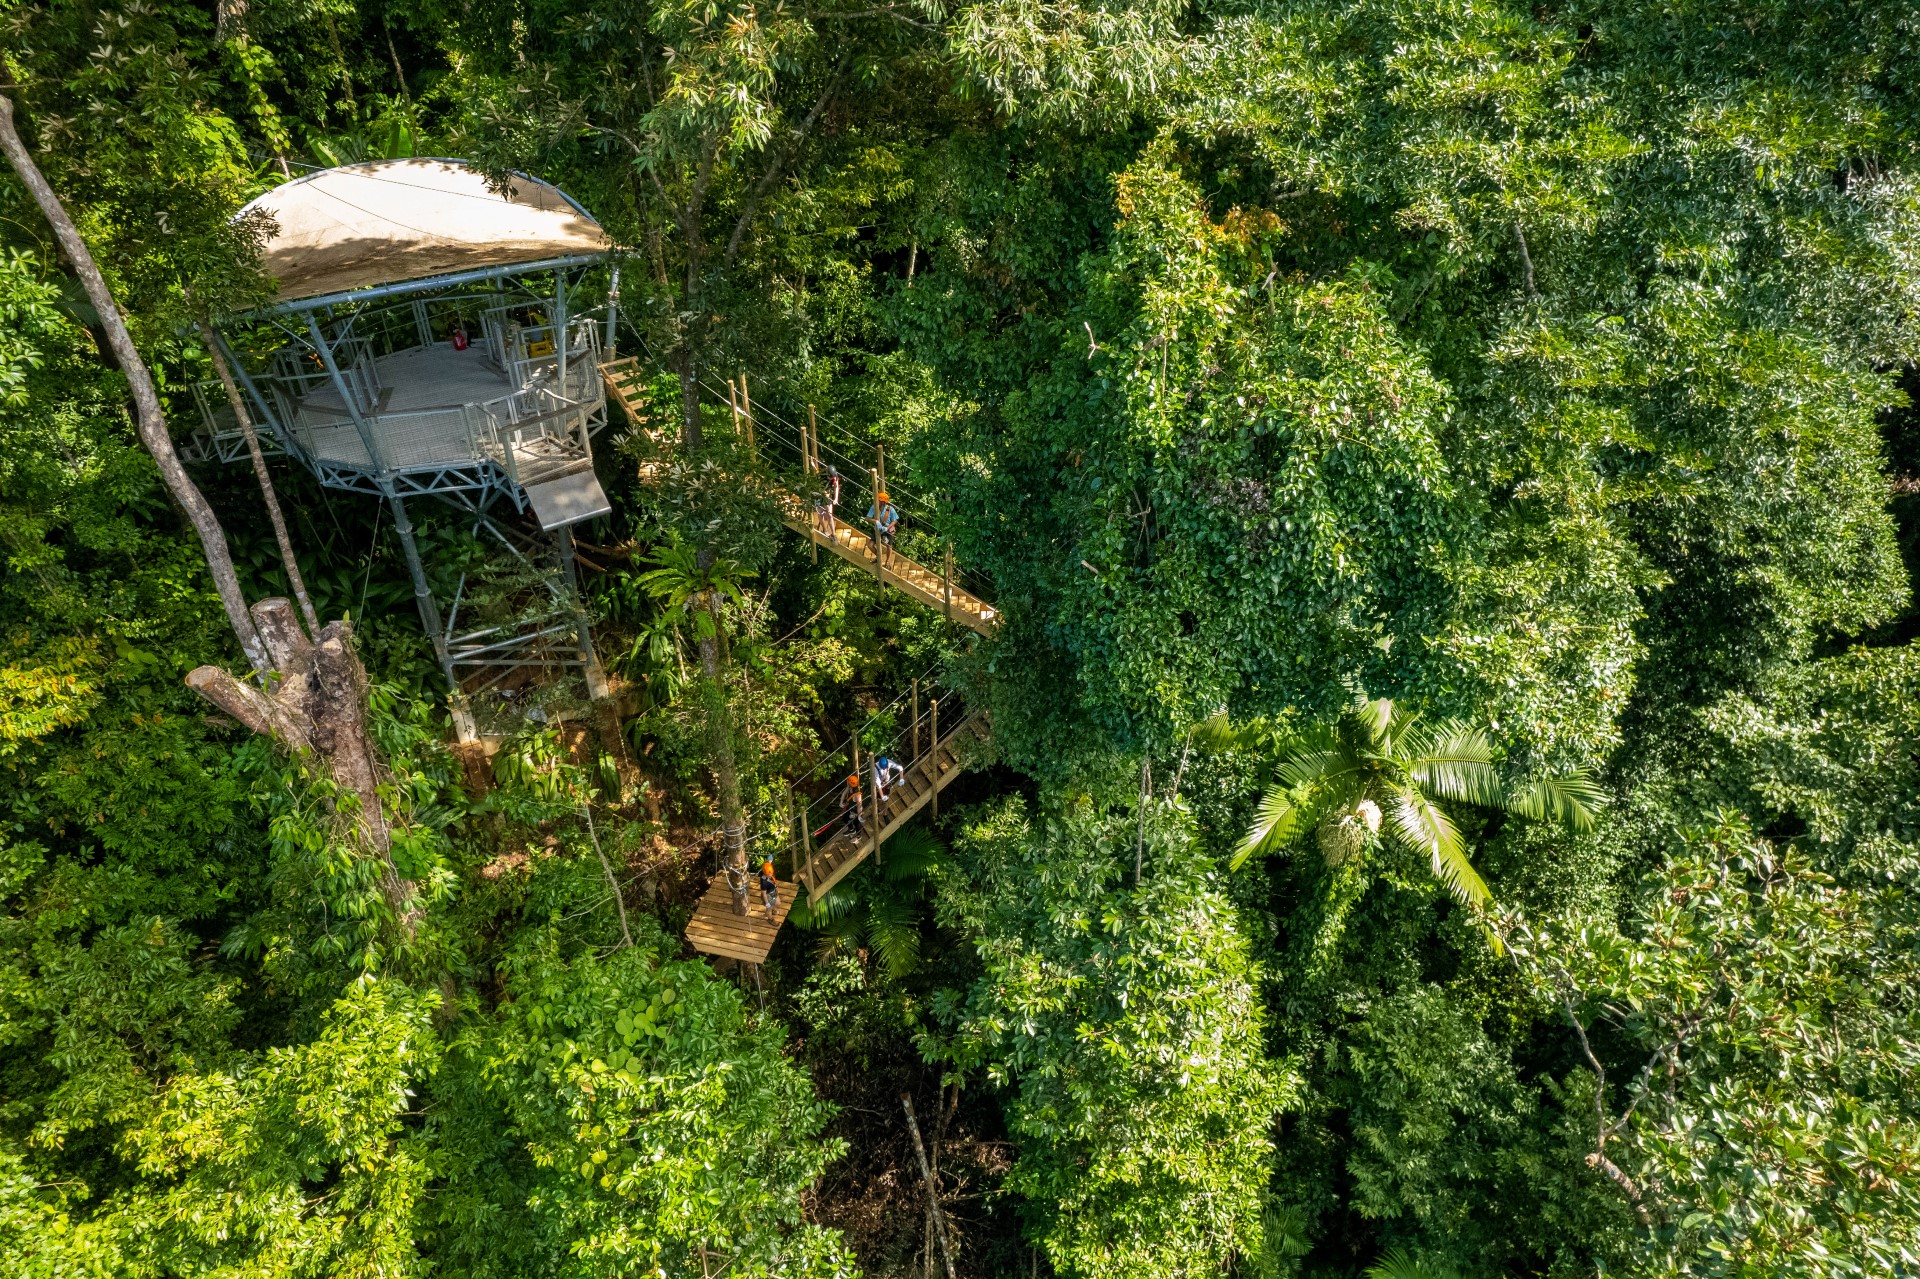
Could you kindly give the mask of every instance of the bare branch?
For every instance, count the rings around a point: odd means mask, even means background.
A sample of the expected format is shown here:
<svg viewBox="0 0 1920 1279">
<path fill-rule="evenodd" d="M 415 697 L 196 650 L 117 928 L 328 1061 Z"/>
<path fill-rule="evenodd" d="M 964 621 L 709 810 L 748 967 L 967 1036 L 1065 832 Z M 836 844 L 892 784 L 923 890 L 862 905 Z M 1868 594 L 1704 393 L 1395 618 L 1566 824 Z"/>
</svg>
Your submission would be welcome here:
<svg viewBox="0 0 1920 1279">
<path fill-rule="evenodd" d="M 1628 1175 L 1599 1151 L 1586 1155 L 1585 1162 L 1588 1167 L 1599 1169 L 1619 1186 L 1628 1198 L 1636 1218 L 1642 1226 L 1650 1228 L 1653 1224 L 1651 1215 L 1644 1203 L 1640 1189 Z"/>
<path fill-rule="evenodd" d="M 747 231 L 763 199 L 778 181 L 787 159 L 811 131 L 836 91 L 850 62 L 849 54 L 843 56 L 830 76 L 824 90 L 803 121 L 791 134 L 785 145 L 776 148 L 767 169 L 750 193 L 730 238 L 723 259 L 724 265 L 731 267 L 737 256 Z"/>
</svg>

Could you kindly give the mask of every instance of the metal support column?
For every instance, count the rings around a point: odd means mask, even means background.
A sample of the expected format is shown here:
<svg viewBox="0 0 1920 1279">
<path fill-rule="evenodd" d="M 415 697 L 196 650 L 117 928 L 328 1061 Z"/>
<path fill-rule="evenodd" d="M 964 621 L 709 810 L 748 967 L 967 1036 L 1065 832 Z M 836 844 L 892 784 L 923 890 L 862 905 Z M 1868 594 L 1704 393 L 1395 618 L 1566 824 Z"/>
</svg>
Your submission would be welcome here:
<svg viewBox="0 0 1920 1279">
<path fill-rule="evenodd" d="M 617 357 L 617 326 L 619 314 L 620 290 L 620 267 L 617 262 L 612 265 L 606 322 L 607 328 L 605 347 L 605 357 L 609 362 Z"/>
<path fill-rule="evenodd" d="M 417 609 L 450 687 L 450 706 L 458 739 L 463 742 L 477 740 L 476 728 L 448 653 L 447 638 L 437 604 L 433 597 L 403 499 L 390 489 L 387 498 L 393 512 L 395 530 L 401 545 L 414 586 Z"/>
<path fill-rule="evenodd" d="M 555 331 L 557 370 L 556 391 L 563 400 L 571 399 L 567 387 L 567 313 L 566 276 L 563 270 L 556 272 L 555 310 Z M 572 547 L 569 539 L 569 552 Z"/>
<path fill-rule="evenodd" d="M 344 378 L 330 348 L 322 334 L 312 311 L 308 311 L 305 317 L 310 338 L 344 403 L 345 408 L 363 442 L 373 467 L 383 474 L 388 468 L 378 449 L 374 434 L 359 405 L 356 397 Z"/>
<path fill-rule="evenodd" d="M 562 526 L 555 535 L 569 606 L 574 615 L 579 656 L 582 662 L 588 694 L 596 702 L 610 696 L 610 689 L 604 670 L 599 663 L 592 641 L 589 623 L 575 565 L 575 552 L 570 526 Z"/>
</svg>

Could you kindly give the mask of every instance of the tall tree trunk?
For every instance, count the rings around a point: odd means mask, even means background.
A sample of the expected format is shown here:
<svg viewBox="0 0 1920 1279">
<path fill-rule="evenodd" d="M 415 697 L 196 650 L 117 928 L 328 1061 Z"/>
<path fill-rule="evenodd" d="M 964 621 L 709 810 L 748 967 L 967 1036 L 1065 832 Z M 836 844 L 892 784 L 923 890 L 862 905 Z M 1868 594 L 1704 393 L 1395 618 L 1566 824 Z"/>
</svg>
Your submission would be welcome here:
<svg viewBox="0 0 1920 1279">
<path fill-rule="evenodd" d="M 309 633 L 317 636 L 321 629 L 319 620 L 307 593 L 276 492 L 261 449 L 253 421 L 210 323 L 203 317 L 196 322 L 244 438 L 290 583 Z"/>
<path fill-rule="evenodd" d="M 0 147 L 49 223 L 99 317 L 110 348 L 127 379 L 136 409 L 136 426 L 141 441 L 158 466 L 162 480 L 195 529 L 229 623 L 255 671 L 264 676 L 272 670 L 270 657 L 245 603 L 222 528 L 213 510 L 185 472 L 173 446 L 150 372 L 134 344 L 100 270 L 60 200 L 40 172 L 17 131 L 11 97 L 0 92 Z"/>
<path fill-rule="evenodd" d="M 16 129 L 10 97 L 0 92 L 0 147 L 48 220 L 99 316 L 111 349 L 127 378 L 136 405 L 136 426 L 166 485 L 194 526 L 229 621 L 267 691 L 239 681 L 223 668 L 202 665 L 187 676 L 188 686 L 256 732 L 270 736 L 290 751 L 312 750 L 327 767 L 336 783 L 358 799 L 351 820 L 358 836 L 381 861 L 381 889 L 409 934 L 419 919 L 416 896 L 391 862 L 391 833 L 378 792 L 380 765 L 367 728 L 367 680 L 345 621 L 330 624 L 310 640 L 285 599 L 269 599 L 247 609 L 218 518 L 184 470 L 171 441 L 150 373 L 133 342 L 100 270 L 56 194 L 35 165 Z"/>
<path fill-rule="evenodd" d="M 725 683 L 726 666 L 720 629 L 723 623 L 718 593 L 709 591 L 705 601 L 712 623 L 711 632 L 700 636 L 697 645 L 706 688 L 706 732 L 711 764 L 715 775 L 725 849 L 724 862 L 735 915 L 748 914 L 748 878 L 743 807 L 741 802 L 732 722 Z"/>
<path fill-rule="evenodd" d="M 670 363 L 680 383 L 683 420 L 682 437 L 683 453 L 689 455 L 697 454 L 701 450 L 703 441 L 699 412 L 700 402 L 695 356 L 683 333 L 681 343 L 670 355 Z"/>
<path fill-rule="evenodd" d="M 323 761 L 335 783 L 358 800 L 349 816 L 353 834 L 363 851 L 379 860 L 381 890 L 401 926 L 411 935 L 419 922 L 420 910 L 413 886 L 399 875 L 391 857 L 392 834 L 379 792 L 382 767 L 368 727 L 368 679 L 353 647 L 350 624 L 343 619 L 326 625 L 310 642 L 285 599 L 270 599 L 253 606 L 253 616 L 273 658 L 275 673 L 268 693 L 241 682 L 220 667 L 202 666 L 188 674 L 187 685 L 256 733 L 269 736 L 291 752 L 311 751 Z"/>
</svg>

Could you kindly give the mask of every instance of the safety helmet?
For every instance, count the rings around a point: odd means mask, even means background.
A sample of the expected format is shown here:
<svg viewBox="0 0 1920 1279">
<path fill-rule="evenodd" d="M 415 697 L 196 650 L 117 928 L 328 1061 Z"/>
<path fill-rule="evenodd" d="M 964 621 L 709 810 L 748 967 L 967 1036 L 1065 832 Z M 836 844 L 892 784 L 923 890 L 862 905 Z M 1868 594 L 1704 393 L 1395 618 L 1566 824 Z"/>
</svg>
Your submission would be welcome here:
<svg viewBox="0 0 1920 1279">
<path fill-rule="evenodd" d="M 883 490 L 877 494 L 877 501 L 885 502 L 890 500 L 889 494 Z"/>
</svg>

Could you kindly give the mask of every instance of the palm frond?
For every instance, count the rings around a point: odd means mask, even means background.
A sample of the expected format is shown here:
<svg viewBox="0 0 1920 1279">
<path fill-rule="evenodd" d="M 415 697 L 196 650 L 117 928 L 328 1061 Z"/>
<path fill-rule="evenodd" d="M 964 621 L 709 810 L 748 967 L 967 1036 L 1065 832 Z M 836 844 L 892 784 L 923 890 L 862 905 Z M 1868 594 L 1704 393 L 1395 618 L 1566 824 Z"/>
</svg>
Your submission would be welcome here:
<svg viewBox="0 0 1920 1279">
<path fill-rule="evenodd" d="M 797 897 L 790 909 L 788 920 L 797 927 L 809 930 L 824 930 L 844 919 L 856 909 L 858 903 L 853 894 L 840 891 L 836 888 L 815 899 L 803 894 Z"/>
<path fill-rule="evenodd" d="M 1418 1261 L 1403 1249 L 1395 1248 L 1384 1254 L 1381 1259 L 1366 1271 L 1366 1279 L 1458 1279 L 1456 1273 L 1447 1268 L 1433 1267 Z"/>
<path fill-rule="evenodd" d="M 1265 856 L 1282 848 L 1305 829 L 1309 815 L 1290 788 L 1274 785 L 1263 795 L 1252 824 L 1230 863 L 1230 869 L 1238 870 L 1252 855 Z"/>
<path fill-rule="evenodd" d="M 1363 694 L 1356 701 L 1352 714 L 1375 744 L 1382 744 L 1390 739 L 1397 717 L 1393 699 L 1366 699 Z"/>
<path fill-rule="evenodd" d="M 1388 805 L 1387 822 L 1394 835 L 1408 846 L 1428 856 L 1433 873 L 1457 900 L 1472 906 L 1483 906 L 1492 900 L 1490 892 L 1468 858 L 1464 839 L 1445 812 L 1416 789 L 1409 787 L 1399 791 Z"/>
<path fill-rule="evenodd" d="M 1540 779 L 1516 792 L 1508 801 L 1506 807 L 1515 814 L 1536 820 L 1551 820 L 1576 831 L 1587 831 L 1593 828 L 1597 809 L 1605 805 L 1605 794 L 1585 770 L 1576 770 L 1563 776 Z"/>
<path fill-rule="evenodd" d="M 1407 774 L 1429 795 L 1455 802 L 1468 803 L 1483 807 L 1500 807 L 1505 800 L 1499 772 L 1492 764 L 1492 748 L 1484 731 L 1457 719 L 1430 726 L 1415 727 L 1403 742 Z"/>
<path fill-rule="evenodd" d="M 922 824 L 914 823 L 894 834 L 883 844 L 881 870 L 885 881 L 896 884 L 920 879 L 945 856 L 945 848 L 932 831 Z"/>
<path fill-rule="evenodd" d="M 1343 751 L 1336 749 L 1284 754 L 1276 767 L 1276 775 L 1290 787 L 1302 789 L 1314 788 L 1333 778 L 1358 771 L 1360 762 Z"/>
<path fill-rule="evenodd" d="M 1265 721 L 1257 718 L 1238 725 L 1233 723 L 1224 709 L 1191 726 L 1191 741 L 1204 749 L 1219 751 L 1246 748 L 1257 744 L 1268 731 Z"/>
<path fill-rule="evenodd" d="M 912 971 L 919 963 L 921 938 L 918 913 L 910 903 L 891 898 L 884 898 L 873 901 L 869 908 L 866 932 L 870 948 L 891 976 L 901 977 Z"/>
<path fill-rule="evenodd" d="M 1399 750 L 1399 746 L 1420 723 L 1422 719 L 1421 713 L 1398 703 L 1388 702 L 1391 709 L 1382 733 L 1382 744 L 1389 753 Z"/>
</svg>

